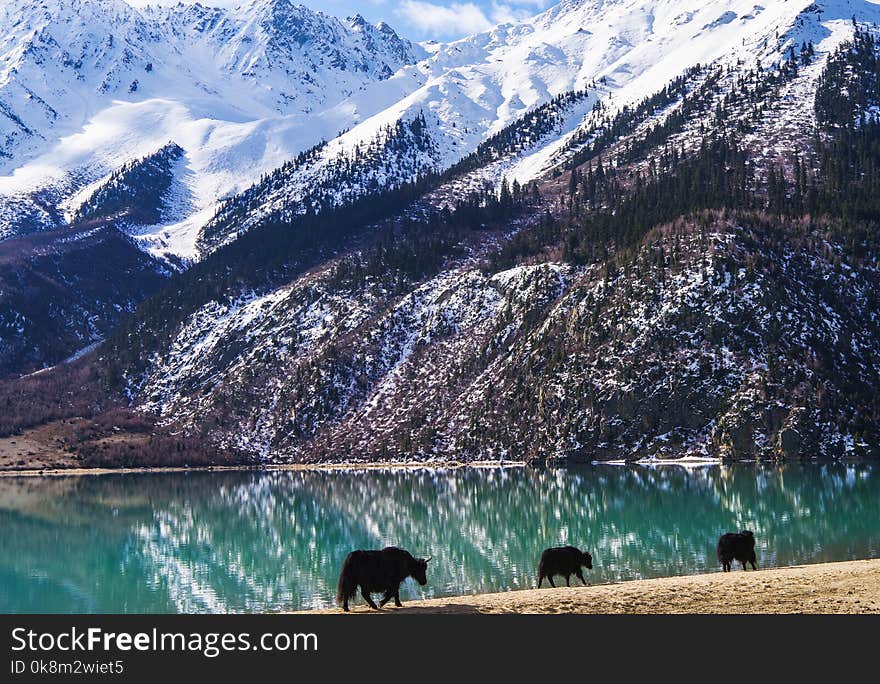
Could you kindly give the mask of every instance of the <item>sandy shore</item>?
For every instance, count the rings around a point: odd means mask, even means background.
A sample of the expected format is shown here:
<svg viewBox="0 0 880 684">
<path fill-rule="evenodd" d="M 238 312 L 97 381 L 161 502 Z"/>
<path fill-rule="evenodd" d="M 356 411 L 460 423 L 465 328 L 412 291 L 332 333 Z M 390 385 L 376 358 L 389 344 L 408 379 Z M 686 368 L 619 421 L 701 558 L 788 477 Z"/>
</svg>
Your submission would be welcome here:
<svg viewBox="0 0 880 684">
<path fill-rule="evenodd" d="M 424 613 L 483 614 L 517 613 L 565 614 L 732 613 L 765 614 L 780 613 L 880 613 L 880 559 L 788 567 L 745 572 L 740 571 L 634 581 L 576 588 L 538 589 L 407 602 L 401 609 L 387 607 L 381 611 L 369 611 L 358 595 L 353 611 L 359 613 L 405 614 Z"/>
</svg>

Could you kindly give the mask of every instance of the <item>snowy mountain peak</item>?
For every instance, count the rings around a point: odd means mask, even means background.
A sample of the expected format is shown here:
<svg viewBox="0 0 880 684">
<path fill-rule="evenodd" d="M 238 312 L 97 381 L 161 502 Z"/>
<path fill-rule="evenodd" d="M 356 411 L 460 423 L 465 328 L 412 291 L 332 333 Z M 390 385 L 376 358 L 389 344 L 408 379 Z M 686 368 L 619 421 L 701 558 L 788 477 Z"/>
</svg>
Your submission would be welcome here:
<svg viewBox="0 0 880 684">
<path fill-rule="evenodd" d="M 544 174 L 570 139 L 588 130 L 597 104 L 610 113 L 650 96 L 698 64 L 722 63 L 736 69 L 780 61 L 787 44 L 846 37 L 851 17 L 872 21 L 880 15 L 877 4 L 866 0 L 794 0 L 761 4 L 752 0 L 565 0 L 531 19 L 502 25 L 449 44 L 414 45 L 385 23 L 371 24 L 358 14 L 343 21 L 287 0 L 252 0 L 235 9 L 218 9 L 202 3 L 134 9 L 121 0 L 16 0 L 0 7 L 0 178 L 0 236 L 58 225 L 59 216 L 76 216 L 79 203 L 128 162 L 152 155 L 170 140 L 184 151 L 171 172 L 178 216 L 162 215 L 167 224 L 136 228 L 152 250 L 198 259 L 198 238 L 223 201 L 241 193 L 308 149 L 321 148 L 273 198 L 273 211 L 291 209 L 331 167 L 363 166 L 363 150 L 386 144 L 389 130 L 423 116 L 427 145 L 414 167 L 405 153 L 376 163 L 369 181 L 384 186 L 423 171 L 446 169 L 477 150 L 486 140 L 556 99 L 573 94 L 551 133 L 481 173 L 495 182 L 503 175 L 523 181 Z"/>
<path fill-rule="evenodd" d="M 157 97 L 200 110 L 214 119 L 252 120 L 272 114 L 307 114 L 332 105 L 370 82 L 385 79 L 400 68 L 424 56 L 422 49 L 390 32 L 366 24 L 352 27 L 337 19 L 284 0 L 256 0 L 232 11 L 199 4 L 179 4 L 173 7 L 151 6 L 140 11 L 120 0 L 17 0 L 0 8 L 0 170 L 16 168 L 13 159 L 23 161 L 61 137 L 81 132 L 93 116 L 115 101 L 138 103 Z M 145 146 L 134 152 L 148 152 Z"/>
<path fill-rule="evenodd" d="M 227 16 L 226 11 L 220 8 L 203 5 L 199 3 L 188 4 L 179 3 L 171 7 L 166 7 L 154 5 L 150 5 L 142 9 L 144 15 L 154 20 L 167 22 L 173 26 L 180 27 L 187 26 L 200 33 L 213 29 L 219 21 L 224 20 Z"/>
</svg>

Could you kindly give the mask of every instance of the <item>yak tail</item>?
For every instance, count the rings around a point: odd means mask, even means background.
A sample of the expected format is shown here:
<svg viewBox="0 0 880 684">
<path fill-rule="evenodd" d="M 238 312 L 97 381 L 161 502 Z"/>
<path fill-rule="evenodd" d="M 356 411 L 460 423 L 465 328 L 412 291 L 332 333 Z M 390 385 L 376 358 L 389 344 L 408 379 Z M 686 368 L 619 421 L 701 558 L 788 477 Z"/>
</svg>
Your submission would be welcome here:
<svg viewBox="0 0 880 684">
<path fill-rule="evenodd" d="M 354 574 L 353 564 L 351 558 L 351 553 L 346 558 L 343 564 L 338 581 L 336 597 L 337 604 L 341 605 L 355 596 L 357 589 L 357 583 Z"/>
</svg>

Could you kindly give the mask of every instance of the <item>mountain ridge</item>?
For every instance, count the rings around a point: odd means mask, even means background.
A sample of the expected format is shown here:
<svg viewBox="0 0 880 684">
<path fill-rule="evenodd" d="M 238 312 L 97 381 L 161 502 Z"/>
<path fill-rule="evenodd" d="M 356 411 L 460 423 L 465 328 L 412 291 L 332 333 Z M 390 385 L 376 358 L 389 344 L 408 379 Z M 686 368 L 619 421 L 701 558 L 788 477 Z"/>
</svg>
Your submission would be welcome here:
<svg viewBox="0 0 880 684">
<path fill-rule="evenodd" d="M 569 91 L 586 89 L 589 95 L 579 116 L 588 117 L 591 105 L 600 101 L 613 111 L 646 97 L 693 65 L 740 53 L 752 60 L 763 50 L 768 58 L 780 50 L 775 38 L 812 16 L 810 2 L 779 3 L 764 9 L 743 0 L 719 0 L 709 3 L 658 0 L 648 5 L 623 0 L 615 3 L 563 2 L 526 22 L 502 25 L 465 39 L 437 46 L 430 54 L 388 32 L 353 17 L 346 30 L 381 49 L 362 51 L 359 40 L 338 43 L 342 23 L 296 7 L 285 0 L 274 0 L 266 13 L 259 4 L 246 4 L 239 14 L 189 4 L 144 14 L 164 18 L 155 25 L 133 18 L 131 36 L 141 36 L 148 47 L 176 32 L 175 42 L 197 33 L 202 44 L 222 46 L 216 61 L 179 47 L 165 57 L 171 66 L 184 57 L 201 67 L 200 74 L 183 93 L 151 91 L 149 81 L 164 72 L 159 57 L 133 54 L 112 72 L 127 89 L 137 80 L 138 89 L 122 98 L 128 100 L 97 114 L 66 144 L 0 180 L 0 192 L 19 231 L 58 225 L 56 216 L 76 214 L 77 189 L 107 177 L 125 163 L 152 153 L 171 140 L 186 150 L 188 175 L 183 179 L 193 200 L 191 208 L 161 225 L 133 227 L 143 247 L 155 255 L 194 260 L 202 257 L 198 236 L 221 204 L 306 150 L 326 140 L 318 167 L 347 156 L 398 122 L 425 115 L 438 151 L 425 168 L 446 169 L 474 150 L 483 140 L 537 107 Z M 309 95 L 311 76 L 293 65 L 308 63 L 278 56 L 295 54 L 298 39 L 294 30 L 266 33 L 262 25 L 279 16 L 281 27 L 317 21 L 307 35 L 322 34 L 313 51 L 337 79 L 323 90 L 337 95 L 322 103 Z M 499 167 L 492 180 L 497 183 L 502 173 L 525 183 L 552 166 L 557 143 Z M 232 71 L 250 73 L 271 84 L 274 95 L 249 89 L 250 101 L 230 96 L 222 78 L 210 75 Z M 836 0 L 822 4 L 826 17 L 877 16 L 876 4 Z M 315 179 L 312 170 L 290 179 L 290 190 L 279 202 L 297 204 Z M 64 211 L 47 212 L 29 198 L 36 194 L 60 198 Z M 340 56 L 352 54 L 378 59 L 376 72 L 363 73 L 364 57 L 355 57 L 339 72 Z M 279 104 L 276 94 L 285 92 L 285 83 L 302 85 L 303 94 Z M 5 103 L 6 110 L 44 137 L 41 129 Z M 572 134 L 586 123 L 573 115 L 565 132 Z M 275 50 L 269 37 L 278 34 L 285 49 Z M 297 102 L 306 103 L 298 115 L 286 114 Z M 112 138 L 98 135 L 102 129 L 117 130 Z M 251 40 L 260 48 L 250 52 L 243 38 Z M 291 69 L 303 78 L 287 78 Z M 174 69 L 175 81 L 187 82 Z M 0 103 L 5 101 L 0 79 Z"/>
<path fill-rule="evenodd" d="M 320 142 L 221 202 L 199 234 L 199 255 L 114 328 L 100 348 L 64 367 L 0 387 L 0 400 L 14 407 L 39 393 L 34 409 L 16 408 L 0 428 L 9 431 L 67 415 L 95 421 L 98 436 L 108 430 L 107 406 L 150 421 L 162 435 L 203 442 L 225 458 L 272 463 L 350 460 L 621 460 L 691 453 L 740 459 L 877 456 L 880 367 L 876 234 L 880 89 L 879 7 L 866 2 L 786 3 L 759 12 L 751 3 L 721 0 L 681 13 L 690 2 L 614 3 L 565 3 L 532 20 L 434 48 L 431 55 L 368 87 L 396 89 L 401 79 L 414 79 L 409 94 L 342 134 Z M 157 234 L 125 223 L 126 209 L 163 213 L 191 149 L 168 138 L 82 195 L 88 215 L 115 223 L 142 243 Z M 446 115 L 458 96 L 485 114 L 460 123 Z M 560 94 L 545 93 L 508 111 L 516 96 L 555 79 Z M 68 374 L 85 384 L 77 401 L 53 394 Z M 607 73 L 569 68 L 578 54 L 600 61 Z M 688 35 L 693 54 L 682 61 L 670 41 Z M 485 87 L 510 79 L 524 82 L 521 90 L 502 92 Z M 614 21 L 585 28 L 574 19 L 607 16 Z M 105 460 L 125 459 L 123 447 L 110 446 Z M 536 81 L 507 68 L 526 63 Z M 604 44 L 611 49 L 591 56 L 585 46 Z M 733 44 L 733 53 L 698 61 Z"/>
</svg>

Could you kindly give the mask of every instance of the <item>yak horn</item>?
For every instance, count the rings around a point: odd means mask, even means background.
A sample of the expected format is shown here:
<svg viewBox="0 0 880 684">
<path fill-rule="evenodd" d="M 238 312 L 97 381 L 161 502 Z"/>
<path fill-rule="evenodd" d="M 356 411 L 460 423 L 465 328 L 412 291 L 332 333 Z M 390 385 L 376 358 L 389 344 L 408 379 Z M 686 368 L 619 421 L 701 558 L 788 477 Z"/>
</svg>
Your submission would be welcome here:
<svg viewBox="0 0 880 684">
<path fill-rule="evenodd" d="M 430 556 L 424 559 L 425 564 L 432 560 L 433 556 Z"/>
</svg>

